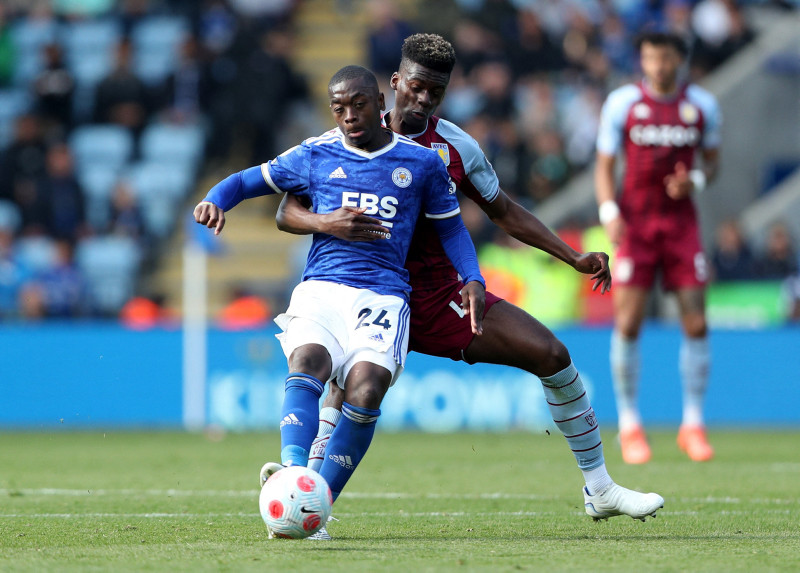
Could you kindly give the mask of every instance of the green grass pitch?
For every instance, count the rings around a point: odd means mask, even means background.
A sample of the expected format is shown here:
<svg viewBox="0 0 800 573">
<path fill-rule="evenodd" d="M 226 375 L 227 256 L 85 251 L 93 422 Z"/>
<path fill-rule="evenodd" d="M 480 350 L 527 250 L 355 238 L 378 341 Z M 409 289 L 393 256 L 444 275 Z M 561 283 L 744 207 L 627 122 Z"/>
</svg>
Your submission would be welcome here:
<svg viewBox="0 0 800 573">
<path fill-rule="evenodd" d="M 738 431 L 710 433 L 718 458 L 707 464 L 691 463 L 676 449 L 673 432 L 652 432 L 653 461 L 645 466 L 624 466 L 612 433 L 604 434 L 607 463 L 615 481 L 628 487 L 662 493 L 667 503 L 656 518 L 643 523 L 623 516 L 596 523 L 583 512 L 582 479 L 562 436 L 539 433 L 431 435 L 381 434 L 333 510 L 340 521 L 330 525 L 333 542 L 269 540 L 257 509 L 257 474 L 262 463 L 278 453 L 278 435 L 232 434 L 213 436 L 179 433 L 0 433 L 0 571 L 322 571 L 493 571 L 800 571 L 800 432 Z"/>
</svg>

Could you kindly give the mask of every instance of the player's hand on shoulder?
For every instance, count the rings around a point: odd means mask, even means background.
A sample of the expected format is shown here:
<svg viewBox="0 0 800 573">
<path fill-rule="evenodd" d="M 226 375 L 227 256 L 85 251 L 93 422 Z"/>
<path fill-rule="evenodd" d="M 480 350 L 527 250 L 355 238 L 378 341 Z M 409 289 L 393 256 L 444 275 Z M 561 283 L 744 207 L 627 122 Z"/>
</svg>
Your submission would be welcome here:
<svg viewBox="0 0 800 573">
<path fill-rule="evenodd" d="M 464 285 L 461 291 L 462 301 L 462 306 L 465 316 L 470 316 L 471 326 L 473 334 L 480 335 L 483 333 L 482 326 L 485 304 L 485 287 L 479 281 L 470 281 Z"/>
<path fill-rule="evenodd" d="M 358 242 L 365 242 L 390 238 L 390 230 L 381 224 L 380 220 L 363 214 L 367 208 L 341 207 L 330 213 L 323 215 L 323 232 L 343 240 Z"/>
<path fill-rule="evenodd" d="M 664 182 L 667 195 L 673 200 L 677 200 L 685 198 L 689 196 L 693 188 L 693 184 L 690 177 L 689 171 L 683 162 L 677 162 L 673 173 L 664 177 Z"/>
<path fill-rule="evenodd" d="M 225 218 L 224 211 L 216 205 L 207 201 L 202 201 L 194 209 L 193 214 L 196 222 L 210 228 L 214 228 L 216 235 L 220 234 L 225 224 Z"/>
<path fill-rule="evenodd" d="M 588 252 L 580 255 L 575 261 L 574 268 L 578 271 L 585 274 L 591 274 L 590 278 L 593 282 L 592 291 L 600 289 L 601 294 L 608 292 L 611 288 L 612 281 L 608 255 L 603 252 Z"/>
</svg>

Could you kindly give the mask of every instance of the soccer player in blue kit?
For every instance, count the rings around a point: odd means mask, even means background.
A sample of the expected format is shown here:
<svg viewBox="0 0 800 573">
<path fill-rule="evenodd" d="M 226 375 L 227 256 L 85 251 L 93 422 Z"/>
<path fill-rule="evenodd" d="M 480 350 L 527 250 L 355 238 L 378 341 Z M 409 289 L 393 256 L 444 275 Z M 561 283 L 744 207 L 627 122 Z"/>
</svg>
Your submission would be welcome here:
<svg viewBox="0 0 800 573">
<path fill-rule="evenodd" d="M 292 193 L 311 205 L 314 212 L 325 215 L 343 207 L 356 207 L 380 221 L 385 230 L 386 241 L 353 242 L 315 233 L 301 283 L 294 289 L 288 310 L 275 320 L 283 331 L 279 337 L 289 365 L 281 417 L 281 464 L 305 466 L 317 431 L 320 399 L 326 382 L 335 378 L 344 390 L 343 417 L 328 441 L 327 457 L 320 470 L 336 498 L 366 452 L 372 440 L 383 397 L 402 370 L 407 352 L 409 327 L 409 276 L 404 264 L 419 213 L 433 221 L 446 252 L 463 279 L 462 307 L 469 314 L 473 331 L 480 335 L 486 287 L 479 271 L 475 249 L 459 215 L 459 206 L 446 169 L 437 153 L 381 126 L 381 111 L 386 107 L 374 75 L 361 66 L 345 66 L 334 75 L 328 86 L 330 106 L 338 128 L 309 139 L 267 163 L 234 174 L 215 185 L 193 211 L 197 222 L 221 232 L 225 223 L 224 213 L 245 199 L 276 193 Z M 267 473 L 280 469 L 280 463 L 265 464 Z"/>
</svg>

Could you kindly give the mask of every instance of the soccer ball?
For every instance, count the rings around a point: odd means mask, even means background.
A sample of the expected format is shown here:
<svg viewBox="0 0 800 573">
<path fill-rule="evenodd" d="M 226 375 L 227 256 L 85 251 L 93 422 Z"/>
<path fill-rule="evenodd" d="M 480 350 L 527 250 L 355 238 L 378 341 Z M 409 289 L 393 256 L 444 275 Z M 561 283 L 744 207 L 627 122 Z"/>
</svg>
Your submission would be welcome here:
<svg viewBox="0 0 800 573">
<path fill-rule="evenodd" d="M 312 535 L 325 525 L 331 513 L 333 500 L 330 487 L 321 475 L 313 470 L 300 466 L 291 466 L 275 472 L 262 487 L 259 498 L 260 513 L 272 537 L 300 539 Z"/>
</svg>

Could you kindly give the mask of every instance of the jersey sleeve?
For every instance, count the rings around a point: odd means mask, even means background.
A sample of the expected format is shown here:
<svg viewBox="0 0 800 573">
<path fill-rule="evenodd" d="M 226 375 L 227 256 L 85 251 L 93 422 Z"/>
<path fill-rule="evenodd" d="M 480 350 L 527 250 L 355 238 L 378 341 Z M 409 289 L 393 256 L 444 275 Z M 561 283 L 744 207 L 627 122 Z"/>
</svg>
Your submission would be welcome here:
<svg viewBox="0 0 800 573">
<path fill-rule="evenodd" d="M 423 209 L 426 217 L 432 219 L 443 219 L 455 216 L 461 212 L 455 192 L 455 185 L 451 180 L 444 164 L 436 152 L 431 152 L 429 162 L 429 176 L 425 190 Z"/>
<path fill-rule="evenodd" d="M 621 149 L 624 128 L 629 109 L 635 101 L 641 98 L 641 93 L 638 87 L 634 85 L 628 85 L 611 92 L 602 107 L 598 132 L 596 147 L 597 152 L 607 155 L 615 155 Z"/>
<path fill-rule="evenodd" d="M 466 177 L 468 182 L 486 203 L 494 201 L 500 193 L 500 185 L 499 180 L 493 167 L 475 139 L 453 123 L 440 119 L 436 128 L 437 132 L 449 142 L 458 152 L 462 160 Z"/>
<path fill-rule="evenodd" d="M 285 193 L 302 194 L 309 189 L 311 159 L 312 148 L 307 142 L 291 148 L 272 160 L 261 165 L 261 172 L 267 184 L 277 193 Z"/>
<path fill-rule="evenodd" d="M 703 114 L 704 122 L 704 127 L 702 145 L 703 149 L 715 149 L 719 147 L 721 143 L 721 136 L 722 114 L 718 103 L 715 97 L 708 91 L 695 85 L 691 85 L 687 91 L 687 95 L 692 102 L 699 107 Z"/>
</svg>

